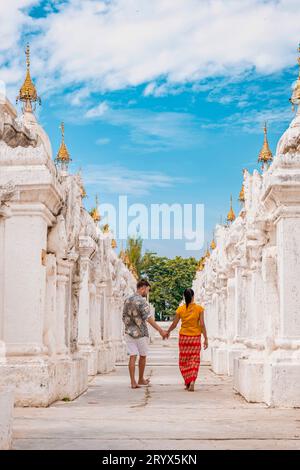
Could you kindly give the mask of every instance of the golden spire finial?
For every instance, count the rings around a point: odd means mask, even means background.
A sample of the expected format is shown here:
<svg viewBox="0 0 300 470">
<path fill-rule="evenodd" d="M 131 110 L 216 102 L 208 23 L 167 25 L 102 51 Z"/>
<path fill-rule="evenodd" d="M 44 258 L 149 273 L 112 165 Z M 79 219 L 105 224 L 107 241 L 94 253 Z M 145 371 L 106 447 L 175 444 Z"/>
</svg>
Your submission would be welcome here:
<svg viewBox="0 0 300 470">
<path fill-rule="evenodd" d="M 81 196 L 83 199 L 87 197 L 87 194 L 85 189 L 82 183 L 80 186 L 80 192 Z"/>
<path fill-rule="evenodd" d="M 245 190 L 244 179 L 242 185 L 239 195 L 238 200 L 242 205 L 245 201 Z M 243 170 L 243 176 L 245 176 L 245 174 L 246 170 L 244 168 Z"/>
<path fill-rule="evenodd" d="M 79 183 L 80 193 L 82 198 L 86 198 L 87 196 L 87 194 L 83 184 L 82 177 L 82 168 L 80 167 L 79 166 L 78 173 L 77 173 L 79 177 Z"/>
<path fill-rule="evenodd" d="M 102 229 L 103 233 L 109 233 L 110 229 L 109 225 L 108 223 L 104 225 Z"/>
<path fill-rule="evenodd" d="M 95 206 L 90 212 L 90 214 L 95 223 L 97 223 L 101 220 L 101 216 L 98 209 L 99 202 L 98 199 L 98 195 L 96 195 L 95 200 Z"/>
<path fill-rule="evenodd" d="M 215 235 L 213 230 L 212 236 L 212 240 L 210 244 L 210 248 L 213 250 L 215 249 L 217 245 L 216 244 L 215 239 Z"/>
<path fill-rule="evenodd" d="M 227 222 L 233 222 L 235 219 L 236 218 L 232 207 L 232 196 L 231 194 L 230 201 L 230 209 L 227 215 Z"/>
<path fill-rule="evenodd" d="M 205 266 L 205 256 L 203 256 L 199 261 L 197 266 L 196 269 L 198 271 L 203 271 Z"/>
<path fill-rule="evenodd" d="M 87 197 L 86 191 L 83 185 L 81 185 L 80 188 L 80 194 L 83 200 L 84 199 Z"/>
<path fill-rule="evenodd" d="M 30 67 L 30 48 L 29 43 L 27 43 L 25 53 L 26 57 L 26 61 L 27 69 L 28 71 Z"/>
<path fill-rule="evenodd" d="M 124 261 L 125 259 L 125 252 L 123 248 L 123 240 L 121 243 L 121 247 L 119 255 L 120 259 L 124 262 L 126 261 Z"/>
<path fill-rule="evenodd" d="M 241 189 L 239 194 L 238 201 L 243 204 L 245 201 L 245 192 L 244 183 L 243 181 Z"/>
<path fill-rule="evenodd" d="M 127 251 L 126 251 L 124 255 L 124 261 L 123 261 L 126 266 L 129 267 L 130 265 L 130 261 Z"/>
<path fill-rule="evenodd" d="M 207 249 L 205 254 L 205 258 L 209 258 L 210 257 L 210 253 L 208 243 L 207 244 Z"/>
<path fill-rule="evenodd" d="M 288 100 L 291 102 L 292 106 L 292 109 L 294 112 L 295 106 L 300 104 L 300 42 L 298 46 L 298 51 L 299 55 L 297 60 L 299 68 L 298 77 L 295 86 L 294 86 L 291 98 Z"/>
<path fill-rule="evenodd" d="M 34 83 L 32 81 L 30 73 L 30 47 L 28 42 L 25 49 L 26 61 L 26 76 L 23 84 L 16 99 L 16 102 L 20 101 L 24 102 L 23 111 L 32 111 L 32 104 L 37 102 L 41 105 L 41 100 L 37 93 Z"/>
<path fill-rule="evenodd" d="M 243 182 L 242 187 L 240 191 L 239 197 L 239 201 L 242 203 L 245 202 L 245 189 L 244 184 Z"/>
<path fill-rule="evenodd" d="M 262 164 L 262 169 L 263 169 L 270 164 L 273 159 L 273 156 L 271 151 L 269 147 L 267 136 L 267 125 L 265 121 L 264 130 L 264 140 L 263 145 L 259 154 L 258 161 L 258 162 Z"/>
<path fill-rule="evenodd" d="M 61 144 L 57 154 L 57 156 L 55 160 L 56 162 L 61 164 L 62 168 L 62 169 L 67 170 L 69 164 L 71 160 L 70 155 L 65 144 L 64 135 L 65 137 L 65 129 L 64 122 L 61 122 L 60 128 L 61 130 Z"/>
<path fill-rule="evenodd" d="M 136 268 L 130 261 L 129 259 L 129 261 L 128 268 L 131 273 L 136 280 L 138 279 L 138 276 Z"/>
</svg>

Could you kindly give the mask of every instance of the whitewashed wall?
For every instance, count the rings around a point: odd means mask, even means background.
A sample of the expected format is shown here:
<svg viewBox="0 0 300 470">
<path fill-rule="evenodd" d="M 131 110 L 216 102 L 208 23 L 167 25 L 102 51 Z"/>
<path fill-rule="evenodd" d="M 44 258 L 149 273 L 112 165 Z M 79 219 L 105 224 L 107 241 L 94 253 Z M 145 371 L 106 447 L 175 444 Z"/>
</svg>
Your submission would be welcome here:
<svg viewBox="0 0 300 470">
<path fill-rule="evenodd" d="M 125 353 L 121 315 L 124 298 L 134 292 L 136 281 L 111 247 L 111 233 L 104 234 L 84 208 L 81 195 L 82 182 L 79 176 L 58 170 L 53 162 L 50 141 L 32 113 L 26 113 L 17 120 L 15 111 L 9 102 L 0 105 L 0 352 L 0 386 L 15 385 L 15 404 L 23 406 L 47 406 L 53 401 L 64 398 L 73 399 L 87 389 L 89 376 L 112 371 L 116 361 L 124 359 Z"/>
<path fill-rule="evenodd" d="M 276 154 L 270 168 L 262 174 L 255 170 L 252 174 L 244 171 L 245 203 L 235 221 L 228 227 L 217 225 L 216 230 L 216 238 L 217 246 L 206 261 L 204 270 L 198 271 L 194 283 L 197 301 L 204 304 L 206 311 L 205 315 L 210 342 L 211 359 L 213 370 L 218 374 L 234 375 L 234 388 L 250 402 L 264 402 L 271 406 L 282 406 L 291 407 L 300 406 L 300 260 L 300 115 L 299 111 L 278 143 Z"/>
</svg>

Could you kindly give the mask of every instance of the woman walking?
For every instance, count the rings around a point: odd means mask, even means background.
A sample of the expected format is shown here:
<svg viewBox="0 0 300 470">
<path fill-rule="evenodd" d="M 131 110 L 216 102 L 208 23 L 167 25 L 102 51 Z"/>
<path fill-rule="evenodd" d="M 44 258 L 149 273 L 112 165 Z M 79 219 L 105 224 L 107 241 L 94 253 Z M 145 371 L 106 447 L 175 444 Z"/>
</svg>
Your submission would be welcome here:
<svg viewBox="0 0 300 470">
<path fill-rule="evenodd" d="M 204 336 L 204 349 L 207 349 L 208 345 L 208 341 L 206 329 L 204 321 L 204 308 L 194 302 L 194 291 L 188 287 L 184 292 L 185 303 L 177 308 L 174 320 L 168 330 L 168 336 L 175 328 L 181 319 L 181 328 L 179 334 L 179 367 L 185 382 L 185 388 L 189 391 L 194 391 L 194 387 L 198 374 L 200 364 L 201 334 Z"/>
</svg>

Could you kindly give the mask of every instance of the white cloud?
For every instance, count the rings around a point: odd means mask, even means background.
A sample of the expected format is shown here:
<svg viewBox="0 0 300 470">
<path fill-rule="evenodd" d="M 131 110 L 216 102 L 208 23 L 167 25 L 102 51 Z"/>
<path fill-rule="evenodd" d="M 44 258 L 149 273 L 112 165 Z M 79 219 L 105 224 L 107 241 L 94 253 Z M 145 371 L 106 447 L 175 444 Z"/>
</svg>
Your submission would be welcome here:
<svg viewBox="0 0 300 470">
<path fill-rule="evenodd" d="M 28 15 L 24 9 L 32 6 L 38 2 L 38 0 L 0 0 L 0 9 L 1 15 L 0 20 L 1 24 L 0 33 L 0 50 L 1 54 L 0 59 L 0 65 L 3 58 L 3 52 L 10 52 L 10 59 L 12 59 L 16 51 L 19 38 L 23 30 L 27 26 L 32 26 L 32 20 Z"/>
<path fill-rule="evenodd" d="M 101 117 L 107 112 L 109 108 L 106 102 L 101 102 L 99 105 L 88 110 L 85 115 L 86 118 L 97 118 Z"/>
<path fill-rule="evenodd" d="M 217 102 L 221 104 L 229 104 L 236 103 L 237 107 L 243 108 L 254 104 L 263 103 L 271 105 L 275 105 L 282 102 L 282 98 L 286 100 L 287 91 L 292 82 L 293 78 L 287 80 L 286 74 L 282 74 L 262 76 L 252 73 L 243 73 L 234 77 L 229 77 L 215 78 L 210 80 L 206 83 L 201 85 L 197 84 L 193 85 L 192 89 L 197 92 L 205 92 L 207 96 L 207 101 L 213 102 Z"/>
<path fill-rule="evenodd" d="M 46 17 L 32 20 L 22 9 L 36 3 L 32 0 L 1 0 L 0 37 L 2 56 L 11 60 L 9 67 L 16 69 L 16 46 L 26 26 L 37 32 L 32 38 L 34 71 L 40 80 L 41 86 L 49 91 L 49 82 L 58 89 L 75 85 L 85 86 L 94 91 L 104 91 L 151 83 L 144 92 L 159 95 L 167 93 L 169 87 L 188 82 L 195 82 L 207 77 L 227 75 L 232 76 L 253 68 L 259 73 L 268 73 L 277 71 L 294 64 L 296 60 L 296 48 L 299 37 L 300 11 L 298 0 L 151 0 L 116 0 L 109 2 L 102 0 L 69 0 L 58 4 L 55 11 L 49 11 Z M 14 77 L 7 72 L 7 81 L 13 81 Z"/>
<path fill-rule="evenodd" d="M 101 191 L 101 193 L 111 193 L 125 195 L 145 195 L 156 189 L 163 189 L 172 187 L 178 183 L 187 182 L 187 180 L 183 178 L 172 177 L 162 173 L 157 172 L 132 170 L 119 165 L 87 165 L 84 169 L 83 177 L 86 185 L 97 186 L 97 191 Z"/>
<path fill-rule="evenodd" d="M 25 64 L 24 43 L 20 49 L 20 39 L 26 29 L 30 29 L 34 32 L 34 26 L 32 18 L 27 13 L 27 9 L 38 3 L 38 0 L 0 0 L 0 80 L 4 82 L 7 95 L 11 98 L 15 98 L 17 89 L 17 85 L 19 85 L 21 80 L 24 75 L 24 69 L 20 65 L 20 61 L 19 52 L 21 56 L 23 64 Z"/>
<path fill-rule="evenodd" d="M 205 123 L 202 126 L 203 129 L 218 129 L 216 128 L 227 130 L 231 133 L 236 131 L 245 133 L 256 133 L 263 134 L 263 126 L 266 121 L 271 132 L 283 130 L 282 129 L 283 124 L 290 122 L 293 116 L 291 107 L 287 106 L 288 107 L 268 108 L 260 111 L 254 110 L 235 113 L 217 122 Z"/>
<path fill-rule="evenodd" d="M 293 116 L 292 112 L 291 107 L 287 106 L 281 108 L 273 109 L 275 108 L 270 109 L 268 108 L 261 111 L 254 111 L 234 114 L 227 119 L 227 125 L 232 128 L 235 126 L 242 128 L 243 132 L 254 133 L 258 133 L 263 134 L 263 126 L 266 121 L 270 130 L 275 131 L 282 130 L 282 124 L 290 122 Z"/>
<path fill-rule="evenodd" d="M 111 140 L 109 139 L 111 138 L 100 138 L 96 140 L 96 144 L 99 145 L 105 145 L 109 144 Z"/>
<path fill-rule="evenodd" d="M 180 86 L 178 83 L 171 83 L 165 82 L 161 83 L 159 81 L 155 82 L 151 82 L 147 84 L 144 90 L 143 95 L 146 96 L 152 95 L 156 97 L 166 96 L 171 94 L 174 95 L 178 94 L 186 90 L 185 86 L 183 85 Z"/>
<path fill-rule="evenodd" d="M 101 102 L 98 106 L 90 108 L 85 114 L 86 118 L 99 119 L 114 126 L 122 126 L 129 129 L 131 140 L 134 144 L 143 146 L 147 151 L 160 150 L 183 147 L 186 148 L 199 144 L 202 140 L 200 124 L 195 116 L 189 113 L 165 112 L 167 111 L 155 112 L 147 109 L 129 108 L 118 108 L 111 107 L 105 102 Z"/>
<path fill-rule="evenodd" d="M 150 82 L 146 87 L 143 93 L 145 95 L 143 96 L 148 96 L 153 94 L 156 88 L 156 86 L 155 82 Z"/>
<path fill-rule="evenodd" d="M 84 88 L 80 88 L 68 94 L 68 98 L 70 103 L 74 106 L 81 106 L 84 102 L 89 96 L 91 91 L 86 87 Z"/>
</svg>

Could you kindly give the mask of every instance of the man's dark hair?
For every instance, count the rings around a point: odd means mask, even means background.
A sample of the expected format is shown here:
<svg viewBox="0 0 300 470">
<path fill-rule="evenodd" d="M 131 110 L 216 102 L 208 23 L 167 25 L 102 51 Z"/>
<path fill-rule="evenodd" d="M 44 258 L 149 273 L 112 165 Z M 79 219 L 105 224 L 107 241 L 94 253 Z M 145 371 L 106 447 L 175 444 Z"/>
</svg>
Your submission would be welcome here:
<svg viewBox="0 0 300 470">
<path fill-rule="evenodd" d="M 137 285 L 137 289 L 140 289 L 142 287 L 150 287 L 150 283 L 145 279 L 140 279 L 139 281 L 138 279 Z"/>
</svg>

